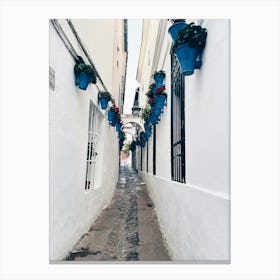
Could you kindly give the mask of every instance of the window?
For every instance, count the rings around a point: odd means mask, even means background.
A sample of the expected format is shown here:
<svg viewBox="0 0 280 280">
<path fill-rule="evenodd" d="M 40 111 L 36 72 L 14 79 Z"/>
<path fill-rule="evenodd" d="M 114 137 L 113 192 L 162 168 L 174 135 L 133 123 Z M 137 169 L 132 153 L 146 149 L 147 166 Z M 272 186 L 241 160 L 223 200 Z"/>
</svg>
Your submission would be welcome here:
<svg viewBox="0 0 280 280">
<path fill-rule="evenodd" d="M 153 175 L 156 175 L 156 125 L 154 125 L 153 128 Z"/>
<path fill-rule="evenodd" d="M 97 151 L 98 129 L 98 115 L 99 113 L 97 107 L 92 103 L 94 102 L 90 101 L 89 115 L 88 134 L 87 158 L 86 170 L 85 187 L 86 190 L 91 189 L 94 187 L 95 179 L 96 159 L 97 155 Z"/>
<path fill-rule="evenodd" d="M 181 75 L 179 62 L 173 53 L 171 56 L 171 174 L 172 180 L 180 182 L 185 184 L 185 119 L 185 112 L 184 108 L 185 104 L 185 83 L 184 76 Z"/>
</svg>

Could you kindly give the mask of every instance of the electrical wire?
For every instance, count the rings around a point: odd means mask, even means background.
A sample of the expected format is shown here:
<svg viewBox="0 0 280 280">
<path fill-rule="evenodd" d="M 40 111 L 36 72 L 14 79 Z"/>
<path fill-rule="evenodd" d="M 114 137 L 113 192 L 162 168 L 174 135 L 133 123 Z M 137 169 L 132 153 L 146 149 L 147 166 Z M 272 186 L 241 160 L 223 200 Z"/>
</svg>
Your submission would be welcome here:
<svg viewBox="0 0 280 280">
<path fill-rule="evenodd" d="M 63 43 L 75 61 L 79 60 L 78 56 L 76 52 L 71 43 L 67 37 L 61 26 L 56 19 L 52 19 L 50 20 L 57 33 L 61 39 Z"/>
<path fill-rule="evenodd" d="M 99 74 L 89 54 L 81 40 L 71 20 L 69 19 L 67 19 L 68 25 L 69 23 L 70 28 L 75 36 L 79 44 L 87 58 L 89 62 L 93 68 L 99 81 L 103 87 L 105 91 L 109 92 L 108 91 Z"/>
</svg>

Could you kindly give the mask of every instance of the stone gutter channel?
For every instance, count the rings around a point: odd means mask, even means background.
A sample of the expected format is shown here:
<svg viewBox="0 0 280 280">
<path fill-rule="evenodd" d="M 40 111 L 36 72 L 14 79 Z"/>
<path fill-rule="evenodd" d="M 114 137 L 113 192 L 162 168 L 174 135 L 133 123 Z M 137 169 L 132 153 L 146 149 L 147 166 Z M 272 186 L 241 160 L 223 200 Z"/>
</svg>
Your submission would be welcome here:
<svg viewBox="0 0 280 280">
<path fill-rule="evenodd" d="M 115 194 L 111 202 L 103 211 L 91 227 L 88 232 L 83 235 L 64 259 L 66 261 L 162 261 L 166 261 L 170 260 L 166 247 L 166 243 L 162 238 L 154 208 L 154 204 L 149 197 L 146 186 L 136 172 L 127 166 L 121 166 L 119 178 Z"/>
</svg>

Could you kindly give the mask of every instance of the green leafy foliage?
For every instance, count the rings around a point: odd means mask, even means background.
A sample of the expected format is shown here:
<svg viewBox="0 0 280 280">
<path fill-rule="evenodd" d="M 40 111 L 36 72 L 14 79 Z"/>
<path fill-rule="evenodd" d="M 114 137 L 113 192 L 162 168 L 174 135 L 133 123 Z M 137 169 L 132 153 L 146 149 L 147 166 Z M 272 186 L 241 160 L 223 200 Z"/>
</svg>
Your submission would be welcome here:
<svg viewBox="0 0 280 280">
<path fill-rule="evenodd" d="M 193 48 L 196 47 L 200 49 L 202 49 L 205 47 L 207 35 L 207 29 L 203 28 L 199 25 L 195 25 L 194 22 L 192 22 L 189 24 L 178 33 L 178 36 L 174 44 L 173 43 L 172 51 L 180 45 L 188 43 L 189 47 Z"/>
<path fill-rule="evenodd" d="M 98 96 L 100 98 L 107 98 L 105 99 L 111 100 L 111 94 L 109 92 L 105 91 L 99 91 Z"/>
<path fill-rule="evenodd" d="M 83 71 L 84 72 L 90 76 L 91 76 L 93 80 L 92 83 L 96 83 L 96 75 L 94 70 L 92 66 L 90 65 L 88 65 L 83 63 L 79 63 L 75 65 L 74 68 L 75 75 L 76 75 Z"/>
<path fill-rule="evenodd" d="M 146 106 L 142 111 L 141 118 L 144 120 L 148 119 L 151 115 L 152 111 L 150 105 L 146 105 Z"/>
<path fill-rule="evenodd" d="M 162 70 L 158 71 L 155 71 L 153 75 L 153 77 L 163 75 L 165 76 L 165 72 Z"/>
</svg>

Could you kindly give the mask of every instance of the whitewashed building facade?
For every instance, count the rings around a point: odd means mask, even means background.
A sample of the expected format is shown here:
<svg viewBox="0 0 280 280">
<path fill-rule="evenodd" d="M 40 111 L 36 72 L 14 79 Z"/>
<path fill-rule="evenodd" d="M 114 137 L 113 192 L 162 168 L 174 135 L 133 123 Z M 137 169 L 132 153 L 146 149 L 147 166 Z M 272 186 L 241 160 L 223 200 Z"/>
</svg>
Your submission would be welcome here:
<svg viewBox="0 0 280 280">
<path fill-rule="evenodd" d="M 112 198 L 118 178 L 119 166 L 119 144 L 117 134 L 114 127 L 109 126 L 106 111 L 101 109 L 98 103 L 98 88 L 104 91 L 103 84 L 110 93 L 122 110 L 126 74 L 127 54 L 126 21 L 121 19 L 113 20 L 83 20 L 68 20 L 60 20 L 50 21 L 50 95 L 49 99 L 50 105 L 50 261 L 62 260 L 75 243 L 95 219 Z M 88 57 L 90 58 L 99 74 L 96 85 L 90 84 L 86 91 L 78 89 L 74 82 L 74 68 L 75 62 L 71 54 L 71 48 L 89 65 Z M 79 39 L 74 35 L 76 30 Z M 74 32 L 71 28 L 71 23 L 74 28 Z M 87 156 L 91 153 L 92 157 Z"/>
<path fill-rule="evenodd" d="M 172 40 L 168 32 L 171 23 L 167 20 L 143 20 L 142 40 L 137 73 L 137 80 L 140 86 L 140 103 L 143 108 L 147 101 L 146 94 L 153 79 L 152 76 L 155 71 L 164 70 L 166 74 L 165 84 L 167 96 L 167 105 L 161 118 L 144 148 L 137 147 L 135 153 L 137 157 L 136 167 L 140 172 L 147 184 L 151 197 L 155 203 L 161 227 L 169 246 L 170 252 L 174 260 L 229 261 L 230 257 L 230 20 L 196 20 L 186 19 L 186 23 L 194 22 L 208 29 L 207 43 L 204 51 L 202 68 L 190 76 L 180 76 L 178 66 L 175 59 L 170 52 Z M 179 87 L 179 94 L 174 92 L 174 87 Z M 179 146 L 180 154 L 176 150 Z"/>
</svg>

